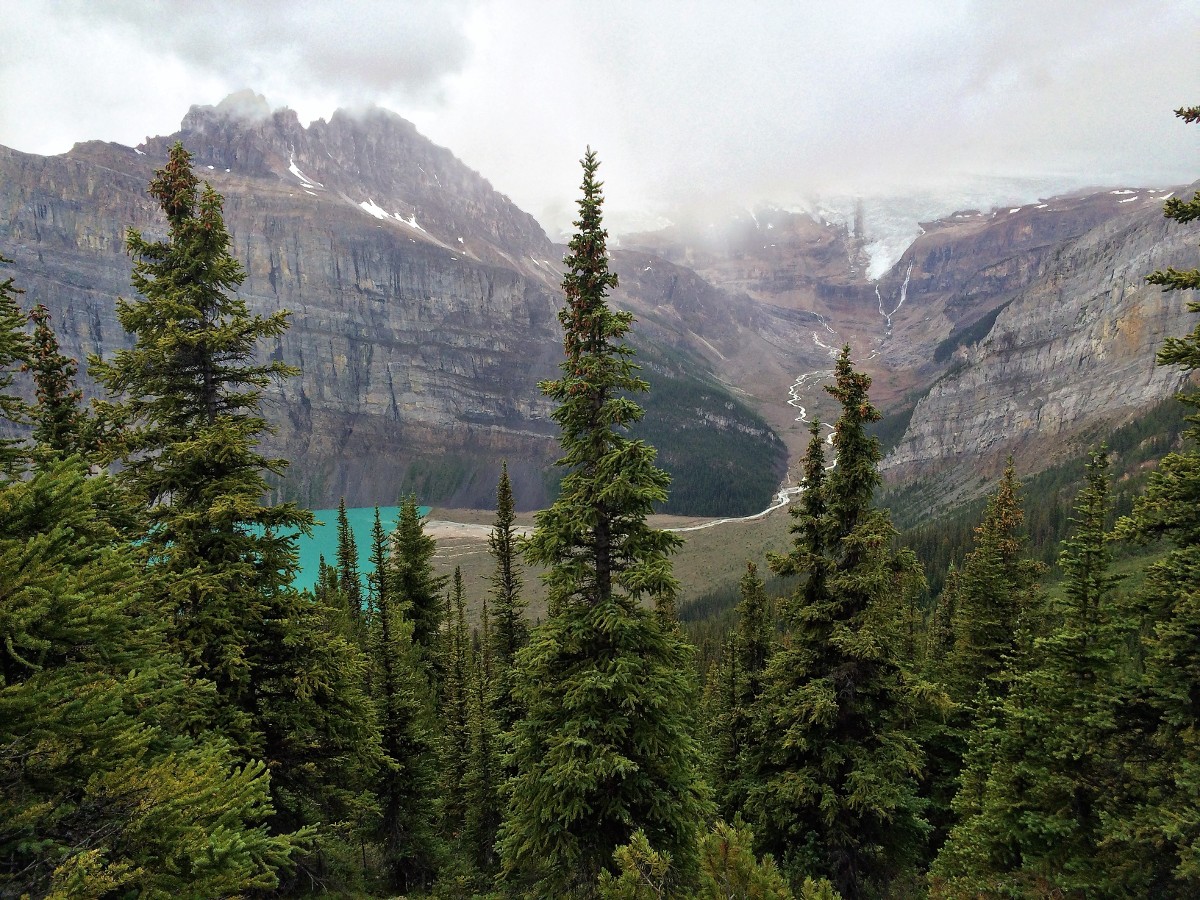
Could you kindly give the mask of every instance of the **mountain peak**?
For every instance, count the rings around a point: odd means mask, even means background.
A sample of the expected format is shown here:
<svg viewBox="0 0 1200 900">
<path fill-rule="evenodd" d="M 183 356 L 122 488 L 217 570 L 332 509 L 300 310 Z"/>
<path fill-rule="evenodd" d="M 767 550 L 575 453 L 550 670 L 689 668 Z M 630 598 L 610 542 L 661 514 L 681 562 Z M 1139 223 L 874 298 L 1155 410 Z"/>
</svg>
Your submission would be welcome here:
<svg viewBox="0 0 1200 900">
<path fill-rule="evenodd" d="M 216 107 L 216 111 L 226 115 L 253 121 L 261 121 L 270 117 L 272 111 L 266 99 L 263 95 L 246 88 L 228 95 Z"/>
<path fill-rule="evenodd" d="M 247 88 L 235 92 L 227 96 L 214 106 L 197 104 L 191 106 L 180 125 L 185 131 L 194 128 L 203 120 L 222 119 L 230 119 L 252 125 L 260 124 L 270 120 L 275 112 L 292 112 L 285 109 L 274 111 L 264 96 Z"/>
</svg>

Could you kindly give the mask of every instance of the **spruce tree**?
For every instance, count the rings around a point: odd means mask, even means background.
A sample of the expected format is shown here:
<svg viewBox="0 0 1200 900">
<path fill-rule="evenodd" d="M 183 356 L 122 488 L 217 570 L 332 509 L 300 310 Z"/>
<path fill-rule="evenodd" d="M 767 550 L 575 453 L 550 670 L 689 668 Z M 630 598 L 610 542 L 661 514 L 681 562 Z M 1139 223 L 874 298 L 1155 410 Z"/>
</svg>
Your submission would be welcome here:
<svg viewBox="0 0 1200 900">
<path fill-rule="evenodd" d="M 645 517 L 665 499 L 669 477 L 654 465 L 655 450 L 626 434 L 643 413 L 631 396 L 646 390 L 623 340 L 633 322 L 630 313 L 612 311 L 605 299 L 618 280 L 609 270 L 597 157 L 590 149 L 582 162 L 584 174 L 576 233 L 570 242 L 563 287 L 567 303 L 559 315 L 565 331 L 562 376 L 540 387 L 556 404 L 565 473 L 556 502 L 537 516 L 536 529 L 526 545 L 526 561 L 545 566 L 550 614 L 518 656 L 519 672 L 514 693 L 526 716 L 515 727 L 513 758 L 517 769 L 500 838 L 504 880 L 510 889 L 538 896 L 595 896 L 598 875 L 613 866 L 613 855 L 640 827 L 656 850 L 670 855 L 680 883 L 689 884 L 696 872 L 695 832 L 709 809 L 696 778 L 700 759 L 692 715 L 691 654 L 674 626 L 639 605 L 648 598 L 664 609 L 677 588 L 667 556 L 680 544 L 677 536 L 649 527 Z"/>
<path fill-rule="evenodd" d="M 765 593 L 764 584 L 753 562 L 748 562 L 746 572 L 739 583 L 738 624 L 723 653 L 719 676 L 721 707 L 710 727 L 716 730 L 713 752 L 715 767 L 713 785 L 721 814 L 729 820 L 741 813 L 748 787 L 743 776 L 741 755 L 752 739 L 751 716 L 755 701 L 762 689 L 763 674 L 775 649 L 775 626 L 774 605 Z"/>
<path fill-rule="evenodd" d="M 178 143 L 149 187 L 167 217 L 168 239 L 151 242 L 130 228 L 126 245 L 134 257 L 133 284 L 143 299 L 118 301 L 117 318 L 134 339 L 134 348 L 119 351 L 108 361 L 92 360 L 92 374 L 121 401 L 111 413 L 125 424 L 120 446 L 121 478 L 146 504 L 145 546 L 159 573 L 175 576 L 168 583 L 178 645 L 202 676 L 214 681 L 223 702 L 222 726 L 251 755 L 255 748 L 253 648 L 262 622 L 288 617 L 290 568 L 282 571 L 259 564 L 265 557 L 280 561 L 292 542 L 278 530 L 309 527 L 311 515 L 292 504 L 264 506 L 268 474 L 281 474 L 285 461 L 263 457 L 256 449 L 266 425 L 259 409 L 263 388 L 297 371 L 278 360 L 262 365 L 252 360 L 259 341 L 280 336 L 287 327 L 287 313 L 254 317 L 234 293 L 245 273 L 228 251 L 230 239 L 223 223 L 221 197 L 192 173 L 190 154 Z"/>
<path fill-rule="evenodd" d="M 393 540 L 393 545 L 388 572 L 392 582 L 390 590 L 398 603 L 403 604 L 406 618 L 412 625 L 414 643 L 424 657 L 426 666 L 435 674 L 440 650 L 438 645 L 443 617 L 443 593 L 448 577 L 435 574 L 432 562 L 436 547 L 436 541 L 424 532 L 424 524 L 414 494 L 401 498 Z"/>
<path fill-rule="evenodd" d="M 16 297 L 23 291 L 15 286 L 14 279 L 10 276 L 0 280 L 0 418 L 16 424 L 24 424 L 27 420 L 27 405 L 15 394 L 9 393 L 16 374 L 32 357 L 32 348 L 29 338 L 25 332 L 26 317 L 18 305 Z M 24 467 L 27 457 L 20 440 L 11 438 L 0 438 L 0 475 L 15 473 Z M 12 261 L 0 255 L 0 265 L 9 265 Z"/>
<path fill-rule="evenodd" d="M 811 441 L 804 471 L 809 478 L 790 561 L 778 568 L 811 573 L 791 600 L 788 635 L 768 665 L 755 715 L 755 747 L 747 756 L 751 769 L 747 808 L 762 846 L 782 860 L 798 886 L 803 876 L 827 877 L 845 898 L 878 894 L 914 860 L 927 829 L 915 787 L 924 757 L 910 729 L 919 708 L 919 684 L 900 660 L 891 639 L 900 598 L 920 583 L 919 565 L 911 552 L 893 550 L 894 530 L 886 514 L 871 506 L 881 456 L 878 443 L 865 429 L 880 416 L 868 398 L 869 377 L 853 370 L 847 346 L 836 363 L 836 384 L 828 389 L 843 407 L 834 436 L 838 466 L 825 477 L 815 458 L 821 444 Z"/>
<path fill-rule="evenodd" d="M 111 526 L 113 510 L 130 504 L 108 475 L 88 476 L 77 461 L 49 461 L 28 480 L 0 481 L 0 769 L 0 896 L 231 896 L 275 887 L 308 835 L 269 836 L 265 823 L 272 812 L 266 766 L 260 762 L 239 764 L 223 741 L 205 731 L 195 712 L 212 686 L 188 681 L 186 669 L 165 638 L 168 613 L 156 601 L 152 575 L 140 567 L 138 550 Z"/>
<path fill-rule="evenodd" d="M 353 532 L 348 521 L 344 496 L 339 501 L 337 524 L 337 543 L 336 566 L 338 584 L 345 596 L 347 604 L 356 623 L 362 625 L 364 616 L 361 578 L 358 567 L 358 551 Z"/>
<path fill-rule="evenodd" d="M 770 554 L 768 559 L 772 572 L 784 576 L 802 576 L 804 580 L 801 594 L 784 606 L 789 628 L 803 630 L 804 611 L 816 608 L 827 601 L 826 584 L 830 567 L 826 516 L 828 503 L 825 486 L 827 475 L 824 450 L 825 442 L 820 432 L 821 423 L 815 419 L 810 425 L 810 438 L 805 454 L 800 500 L 788 510 L 792 520 L 789 530 L 793 537 L 793 544 L 788 554 Z"/>
<path fill-rule="evenodd" d="M 437 835 L 437 752 L 428 700 L 429 688 L 422 661 L 412 639 L 413 627 L 404 615 L 404 605 L 394 592 L 394 582 L 389 576 L 388 538 L 376 507 L 370 556 L 373 563 L 370 630 L 371 682 L 384 761 L 376 789 L 379 810 L 370 833 L 381 849 L 387 884 L 393 890 L 410 891 L 429 886 L 437 872 L 442 848 Z"/>
<path fill-rule="evenodd" d="M 126 245 L 134 257 L 133 284 L 142 298 L 117 302 L 118 320 L 133 337 L 133 346 L 105 361 L 93 360 L 93 374 L 118 399 L 107 405 L 106 418 L 123 426 L 115 451 L 122 465 L 118 478 L 144 506 L 140 548 L 171 622 L 173 643 L 196 676 L 216 686 L 205 724 L 229 738 L 242 761 L 265 760 L 272 770 L 273 827 L 282 832 L 308 824 L 342 821 L 348 814 L 378 751 L 368 699 L 360 688 L 363 661 L 339 638 L 328 611 L 310 604 L 291 584 L 297 565 L 294 532 L 309 527 L 313 516 L 291 503 L 265 505 L 269 476 L 280 476 L 287 462 L 262 456 L 257 447 L 267 427 L 260 408 L 264 389 L 296 371 L 281 361 L 256 362 L 259 343 L 280 336 L 287 327 L 287 312 L 257 317 L 235 293 L 245 274 L 230 252 L 220 196 L 193 174 L 190 154 L 177 143 L 149 187 L 166 217 L 167 238 L 152 242 L 130 228 Z M 323 877 L 324 853 L 303 862 L 314 877 Z"/>
<path fill-rule="evenodd" d="M 85 437 L 86 417 L 82 408 L 82 392 L 74 385 L 78 367 L 75 361 L 61 354 L 56 336 L 51 325 L 49 309 L 39 303 L 30 313 L 29 317 L 34 326 L 31 357 L 25 368 L 33 374 L 36 390 L 37 405 L 32 412 L 33 428 L 32 439 L 43 451 L 61 456 L 89 450 L 89 440 Z"/>
<path fill-rule="evenodd" d="M 483 602 L 478 647 L 473 656 L 470 670 L 468 723 L 469 753 L 463 787 L 465 816 L 461 843 L 472 863 L 480 872 L 494 874 L 497 869 L 496 838 L 502 816 L 501 783 L 503 779 L 501 732 L 496 710 L 498 695 L 490 613 L 486 597 Z"/>
<path fill-rule="evenodd" d="M 489 539 L 489 550 L 495 561 L 491 582 L 495 627 L 492 633 L 492 651 L 495 668 L 496 712 L 500 729 L 507 732 L 520 715 L 512 695 L 517 652 L 528 643 L 529 629 L 525 616 L 526 603 L 522 596 L 523 582 L 516 546 L 515 505 L 505 461 L 497 487 L 497 513 Z"/>
<path fill-rule="evenodd" d="M 465 591 L 460 567 L 455 567 L 451 588 L 446 597 L 442 663 L 440 667 L 443 674 L 440 689 L 439 721 L 442 729 L 443 829 L 448 835 L 460 834 L 465 820 L 464 780 L 468 767 L 470 740 L 468 727 L 470 699 L 469 673 L 471 648 L 465 613 Z"/>
<path fill-rule="evenodd" d="M 1148 885 L 1165 897 L 1195 896 L 1200 889 L 1200 770 L 1200 691 L 1200 574 L 1200 391 L 1189 385 L 1176 396 L 1188 409 L 1183 450 L 1167 454 L 1150 477 L 1144 494 L 1136 502 L 1131 516 L 1120 523 L 1119 532 L 1137 541 L 1165 541 L 1168 551 L 1146 570 L 1144 588 L 1138 593 L 1136 616 L 1150 625 L 1139 649 L 1145 665 L 1141 685 L 1132 690 L 1122 710 L 1123 719 L 1148 733 L 1148 739 L 1131 746 L 1130 778 L 1122 815 L 1110 818 L 1108 842 L 1112 852 L 1121 857 L 1129 891 L 1145 891 Z M 1200 323 L 1187 336 L 1166 338 L 1157 359 L 1159 365 L 1178 367 L 1188 374 L 1200 370 Z M 1168 290 L 1200 288 L 1200 270 L 1168 270 L 1152 274 L 1148 280 Z M 1165 216 L 1185 224 L 1200 219 L 1200 194 L 1186 200 L 1175 196 L 1166 202 Z M 1200 122 L 1200 106 L 1175 113 L 1189 123 Z M 1200 314 L 1200 302 L 1188 301 L 1189 311 Z"/>
<path fill-rule="evenodd" d="M 952 625 L 954 642 L 947 665 L 947 686 L 956 703 L 969 707 L 980 685 L 986 685 L 990 693 L 1000 695 L 1004 687 L 998 680 L 1005 658 L 1016 650 L 1015 642 L 1019 621 L 1032 628 L 1039 604 L 1038 580 L 1046 567 L 1028 557 L 1019 483 L 1011 456 L 996 491 L 989 499 L 983 520 L 975 530 L 974 548 L 965 560 L 959 577 Z"/>
</svg>

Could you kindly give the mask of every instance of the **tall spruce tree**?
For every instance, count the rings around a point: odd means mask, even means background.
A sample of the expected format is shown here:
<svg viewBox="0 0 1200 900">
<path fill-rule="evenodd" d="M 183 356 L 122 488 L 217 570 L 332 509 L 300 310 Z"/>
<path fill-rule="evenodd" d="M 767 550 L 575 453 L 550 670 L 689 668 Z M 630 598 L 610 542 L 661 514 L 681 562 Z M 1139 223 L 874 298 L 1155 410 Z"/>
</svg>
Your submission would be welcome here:
<svg viewBox="0 0 1200 900">
<path fill-rule="evenodd" d="M 337 641 L 336 627 L 325 610 L 306 601 L 291 584 L 297 564 L 294 530 L 308 528 L 313 516 L 290 503 L 267 506 L 268 476 L 282 474 L 287 462 L 262 456 L 257 447 L 267 425 L 259 409 L 264 389 L 296 371 L 280 361 L 255 362 L 259 342 L 280 336 L 287 327 L 287 312 L 257 317 L 235 293 L 245 274 L 230 252 L 220 196 L 193 174 L 190 154 L 177 143 L 149 187 L 167 219 L 167 238 L 152 242 L 130 228 L 126 244 L 134 258 L 133 283 L 142 299 L 118 301 L 117 316 L 135 343 L 106 361 L 93 360 L 93 374 L 118 400 L 107 412 L 124 426 L 117 452 L 123 465 L 118 477 L 144 505 L 140 546 L 171 621 L 173 642 L 190 668 L 217 688 L 207 723 L 232 741 L 242 761 L 262 759 L 272 768 L 273 825 L 278 831 L 344 819 L 361 771 L 370 772 L 378 745 L 367 700 L 359 687 L 362 660 Z M 321 869 L 321 854 L 304 864 Z"/>
<path fill-rule="evenodd" d="M 500 839 L 504 881 L 513 890 L 536 896 L 595 896 L 598 875 L 613 866 L 613 852 L 641 828 L 655 849 L 669 854 L 681 883 L 689 883 L 696 871 L 695 833 L 709 808 L 698 783 L 699 747 L 693 733 L 691 655 L 675 627 L 639 605 L 644 598 L 666 607 L 676 588 L 668 557 L 680 542 L 677 536 L 648 527 L 646 516 L 665 499 L 669 477 L 654 465 L 655 450 L 626 434 L 643 413 L 631 396 L 648 389 L 631 360 L 633 350 L 622 342 L 633 321 L 630 313 L 612 311 L 605 298 L 618 279 L 609 270 L 596 154 L 587 150 L 577 230 L 570 243 L 563 288 L 567 303 L 559 315 L 565 331 L 562 377 L 540 387 L 556 404 L 565 473 L 556 502 L 537 516 L 536 530 L 526 545 L 526 560 L 546 566 L 550 615 L 520 654 L 516 698 L 526 713 L 516 726 L 513 758 L 517 766 Z"/>
<path fill-rule="evenodd" d="M 1137 596 L 1139 620 L 1151 623 L 1140 650 L 1145 665 L 1141 685 L 1130 694 L 1121 715 L 1150 736 L 1131 747 L 1130 774 L 1123 814 L 1110 818 L 1108 846 L 1122 859 L 1127 891 L 1153 890 L 1167 897 L 1196 896 L 1200 889 L 1200 692 L 1200 527 L 1200 394 L 1193 381 L 1176 396 L 1188 409 L 1183 450 L 1166 455 L 1150 477 L 1144 495 L 1136 501 L 1132 515 L 1120 523 L 1119 532 L 1138 541 L 1165 541 L 1170 549 L 1145 572 L 1145 585 Z M 1158 354 L 1158 365 L 1178 367 L 1188 374 L 1200 370 L 1200 327 L 1199 323 L 1188 336 L 1167 338 Z M 1200 290 L 1200 269 L 1170 270 L 1153 273 L 1148 280 L 1168 290 Z M 1200 219 L 1200 194 L 1187 199 L 1172 197 L 1165 206 L 1165 216 L 1184 224 Z M 1176 115 L 1189 123 L 1200 123 L 1200 106 L 1177 110 Z M 1200 314 L 1200 301 L 1188 301 L 1189 311 Z"/>
<path fill-rule="evenodd" d="M 29 338 L 24 329 L 27 320 L 17 301 L 17 296 L 24 292 L 16 286 L 10 275 L 0 281 L 0 419 L 19 424 L 26 424 L 28 411 L 26 405 L 15 393 L 9 393 L 16 373 L 31 359 L 33 349 Z M 21 446 L 23 441 L 12 438 L 0 438 L 0 474 L 12 474 L 24 468 L 28 456 Z M 10 265 L 12 261 L 0 255 L 0 265 Z"/>
<path fill-rule="evenodd" d="M 485 596 L 482 607 L 478 646 L 472 657 L 470 672 L 468 721 L 469 753 L 463 788 L 465 812 L 462 845 L 473 865 L 482 872 L 495 875 L 498 862 L 495 846 L 497 834 L 502 817 L 501 783 L 504 775 L 501 757 L 502 749 L 500 727 L 496 712 L 498 695 L 490 611 Z"/>
<path fill-rule="evenodd" d="M 338 584 L 345 596 L 347 604 L 356 624 L 362 625 L 365 617 L 365 611 L 363 607 L 362 584 L 358 564 L 358 550 L 352 529 L 349 524 L 344 497 L 339 500 L 337 523 L 337 540 L 336 567 Z"/>
<path fill-rule="evenodd" d="M 297 371 L 278 360 L 262 365 L 252 360 L 259 341 L 280 336 L 288 325 L 286 312 L 264 317 L 251 315 L 244 301 L 234 294 L 245 273 L 229 252 L 230 238 L 223 223 L 221 197 L 207 185 L 201 189 L 188 152 L 177 143 L 149 187 L 167 217 L 168 239 L 151 242 L 130 228 L 126 245 L 134 257 L 133 284 L 143 299 L 118 301 L 117 318 L 134 339 L 134 348 L 119 351 L 108 361 L 92 360 L 92 373 L 120 402 L 114 413 L 125 425 L 120 448 L 122 479 L 146 505 L 145 545 L 159 572 L 176 576 L 167 583 L 178 643 L 188 661 L 216 685 L 224 706 L 223 727 L 247 752 L 255 749 L 253 653 L 261 623 L 288 616 L 290 571 L 262 566 L 264 559 L 285 560 L 292 540 L 280 536 L 280 529 L 308 528 L 312 515 L 291 504 L 267 507 L 262 500 L 268 489 L 267 474 L 281 474 L 286 463 L 257 453 L 260 437 L 267 427 L 259 409 L 263 388 Z"/>
<path fill-rule="evenodd" d="M 496 713 L 500 729 L 507 732 L 520 715 L 512 695 L 517 652 L 528 643 L 529 627 L 525 617 L 526 602 L 522 596 L 523 580 L 517 550 L 517 535 L 514 499 L 505 461 L 497 486 L 497 513 L 489 539 L 489 550 L 496 564 L 491 579 L 492 607 L 495 623 L 491 636 L 496 688 Z"/>
<path fill-rule="evenodd" d="M 418 649 L 413 642 L 413 627 L 404 614 L 405 607 L 395 592 L 393 579 L 389 575 L 388 536 L 375 509 L 370 556 L 373 565 L 370 626 L 371 680 L 384 758 L 377 789 L 379 812 L 370 833 L 380 846 L 387 884 L 393 890 L 410 891 L 427 887 L 436 875 L 443 849 L 437 834 L 437 754 L 429 697 L 429 685 Z"/>
<path fill-rule="evenodd" d="M 916 787 L 924 756 L 909 729 L 919 707 L 919 685 L 903 665 L 891 640 L 900 599 L 921 582 L 919 565 L 911 552 L 892 549 L 895 532 L 886 514 L 871 505 L 881 452 L 865 427 L 880 416 L 868 399 L 869 377 L 854 370 L 846 346 L 835 365 L 836 384 L 828 389 L 843 408 L 835 432 L 837 467 L 826 477 L 814 457 L 821 443 L 810 442 L 804 507 L 793 532 L 796 536 L 791 560 L 777 568 L 811 573 L 791 601 L 788 636 L 769 664 L 755 714 L 755 747 L 747 756 L 751 769 L 747 809 L 763 848 L 783 860 L 798 885 L 803 877 L 828 877 L 845 898 L 866 897 L 885 890 L 890 881 L 914 861 L 927 829 Z"/>
<path fill-rule="evenodd" d="M 469 728 L 471 643 L 465 615 L 465 590 L 460 566 L 456 566 L 445 604 L 445 626 L 442 644 L 443 656 L 440 668 L 443 675 L 440 686 L 439 722 L 442 730 L 442 796 L 443 830 L 449 835 L 461 834 L 466 814 L 464 783 L 469 764 L 470 744 Z"/>
</svg>

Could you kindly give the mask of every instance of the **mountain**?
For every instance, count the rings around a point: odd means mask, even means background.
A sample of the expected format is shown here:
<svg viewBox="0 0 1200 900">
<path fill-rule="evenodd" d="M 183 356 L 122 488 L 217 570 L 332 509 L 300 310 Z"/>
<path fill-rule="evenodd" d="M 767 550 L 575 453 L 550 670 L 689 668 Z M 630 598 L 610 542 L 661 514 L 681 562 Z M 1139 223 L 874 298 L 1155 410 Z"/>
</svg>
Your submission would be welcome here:
<svg viewBox="0 0 1200 900">
<path fill-rule="evenodd" d="M 807 312 L 807 341 L 792 350 L 793 373 L 812 373 L 796 392 L 809 413 L 830 415 L 832 406 L 817 388 L 837 346 L 849 342 L 860 365 L 874 376 L 873 399 L 892 414 L 895 446 L 882 464 L 892 485 L 925 484 L 928 508 L 983 493 L 1008 453 L 1015 453 L 1024 472 L 1033 472 L 1096 443 L 1105 430 L 1124 423 L 1177 389 L 1179 374 L 1154 366 L 1154 354 L 1163 337 L 1191 330 L 1185 298 L 1145 284 L 1144 277 L 1159 267 L 1195 265 L 1195 232 L 1164 219 L 1161 205 L 1173 190 L 1121 188 L 1085 191 L 995 210 L 961 210 L 921 225 L 922 233 L 878 282 L 865 277 L 864 222 L 851 231 L 804 214 L 769 209 L 730 217 L 722 224 L 628 236 L 621 242 L 689 265 L 718 288 L 744 292 L 767 309 Z"/>
<path fill-rule="evenodd" d="M 193 152 L 198 173 L 223 195 L 234 253 L 248 272 L 240 292 L 254 311 L 291 310 L 292 328 L 270 351 L 303 370 L 269 397 L 268 415 L 277 431 L 267 443 L 294 463 L 285 491 L 316 505 L 391 503 L 401 491 L 416 490 L 424 501 L 484 506 L 492 499 L 500 461 L 505 458 L 521 505 L 544 505 L 553 486 L 557 430 L 536 384 L 555 375 L 561 351 L 559 279 L 562 254 L 535 221 L 445 149 L 435 146 L 398 115 L 376 109 L 353 115 L 342 110 L 305 128 L 291 110 L 271 110 L 257 96 L 243 92 L 214 107 L 192 107 L 178 132 L 131 148 L 96 142 L 80 144 L 63 156 L 41 157 L 0 148 L 0 252 L 15 260 L 15 276 L 32 301 L 50 306 L 65 352 L 81 357 L 126 345 L 127 338 L 114 318 L 115 299 L 131 290 L 123 237 L 130 226 L 157 237 L 165 227 L 145 187 L 176 140 Z M 685 377 L 705 394 L 690 393 L 682 424 L 703 419 L 705 402 L 719 403 L 724 424 L 717 426 L 739 479 L 753 487 L 744 512 L 764 505 L 786 466 L 785 447 L 749 406 L 720 387 L 702 359 L 688 353 L 684 333 L 710 329 L 718 346 L 738 330 L 736 304 L 689 272 L 634 277 L 619 299 L 646 317 L 638 335 L 659 378 Z M 683 432 L 673 453 L 682 471 L 692 463 Z M 684 495 L 683 512 L 704 508 Z"/>
<path fill-rule="evenodd" d="M 915 405 L 906 432 L 884 462 L 884 473 L 895 483 L 925 482 L 936 485 L 925 501 L 930 508 L 978 494 L 998 471 L 1001 455 L 1013 453 L 1022 471 L 1035 471 L 1096 446 L 1108 431 L 1132 420 L 1179 388 L 1181 372 L 1155 365 L 1155 355 L 1165 337 L 1189 332 L 1195 324 L 1184 292 L 1166 292 L 1145 282 L 1145 276 L 1158 268 L 1195 266 L 1196 233 L 1162 217 L 1164 192 L 1124 189 L 1089 198 L 1090 205 L 1121 204 L 1121 214 L 1107 217 L 1076 239 L 1057 243 L 1009 300 L 973 320 L 964 315 L 933 353 L 950 366 Z M 929 328 L 917 305 L 896 330 Z M 945 317 L 961 309 L 952 301 L 943 307 Z"/>
<path fill-rule="evenodd" d="M 128 341 L 112 314 L 116 296 L 130 293 L 124 234 L 130 225 L 154 237 L 165 227 L 145 187 L 177 139 L 193 152 L 199 172 L 225 197 L 227 223 L 248 276 L 241 292 L 255 311 L 292 310 L 292 328 L 270 352 L 301 367 L 303 374 L 269 396 L 270 449 L 294 461 L 285 492 L 317 505 L 391 503 L 399 493 L 415 489 L 426 503 L 487 506 L 501 460 L 506 458 L 522 508 L 542 506 L 554 490 L 557 429 L 536 382 L 554 376 L 561 354 L 559 310 L 562 247 L 489 183 L 393 113 L 372 109 L 302 125 L 291 110 L 272 110 L 257 96 L 243 92 L 215 106 L 192 107 L 176 134 L 150 139 L 136 149 L 92 141 L 50 158 L 0 148 L 0 252 L 16 260 L 14 276 L 31 301 L 49 305 L 67 353 L 106 353 Z M 639 434 L 653 441 L 675 478 L 672 512 L 741 515 L 763 508 L 808 439 L 798 416 L 831 418 L 833 405 L 820 387 L 843 343 L 874 379 L 872 398 L 887 411 L 885 475 L 893 486 L 925 486 L 927 506 L 979 494 L 1008 452 L 1029 472 L 1074 453 L 1176 388 L 1178 377 L 1153 365 L 1161 338 L 1191 330 L 1182 295 L 1164 295 L 1142 281 L 1155 267 L 1195 265 L 1195 234 L 1161 217 L 1167 189 L 1088 190 L 996 210 L 961 210 L 921 224 L 921 233 L 889 270 L 872 280 L 870 213 L 849 225 L 781 209 L 734 210 L 613 242 L 612 267 L 622 282 L 613 301 L 638 317 L 633 339 L 652 390 Z"/>
</svg>

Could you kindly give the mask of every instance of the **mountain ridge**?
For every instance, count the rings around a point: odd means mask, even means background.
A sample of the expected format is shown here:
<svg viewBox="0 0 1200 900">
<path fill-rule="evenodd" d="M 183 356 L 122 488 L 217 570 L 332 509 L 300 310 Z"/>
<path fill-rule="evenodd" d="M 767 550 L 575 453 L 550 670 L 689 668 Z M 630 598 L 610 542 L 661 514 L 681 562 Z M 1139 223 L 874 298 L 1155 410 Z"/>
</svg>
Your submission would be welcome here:
<svg viewBox="0 0 1200 900">
<path fill-rule="evenodd" d="M 177 133 L 131 147 L 88 141 L 57 157 L 40 157 L 0 147 L 0 252 L 17 260 L 14 274 L 33 300 L 48 303 L 68 354 L 105 353 L 128 342 L 111 313 L 116 296 L 130 294 L 123 235 L 130 225 L 153 237 L 165 231 L 144 188 L 176 139 L 193 151 L 198 174 L 222 193 L 234 251 L 248 273 L 241 292 L 256 311 L 293 310 L 293 329 L 266 352 L 298 364 L 305 374 L 270 394 L 271 449 L 296 461 L 288 490 L 313 503 L 390 501 L 402 489 L 433 491 L 432 501 L 449 505 L 489 505 L 500 460 L 506 459 L 524 508 L 543 504 L 551 490 L 556 431 L 535 383 L 554 376 L 561 351 L 558 312 L 561 253 L 535 219 L 401 117 L 388 111 L 339 112 L 303 127 L 294 111 L 270 109 L 257 95 L 242 94 L 211 107 L 192 106 Z M 815 386 L 843 342 L 875 380 L 874 399 L 887 411 L 916 405 L 907 430 L 883 466 L 890 480 L 921 479 L 946 470 L 952 497 L 980 491 L 977 476 L 1018 445 L 1032 467 L 1094 426 L 1172 389 L 1169 380 L 1141 379 L 1128 398 L 1070 387 L 1072 370 L 1095 383 L 1096 342 L 1128 333 L 1138 319 L 1145 339 L 1130 343 L 1122 363 L 1153 370 L 1153 338 L 1184 329 L 1186 310 L 1128 286 L 1158 265 L 1187 265 L 1195 256 L 1187 231 L 1159 229 L 1163 191 L 1122 188 L 1068 195 L 996 211 L 962 210 L 930 222 L 887 274 L 869 279 L 862 230 L 779 209 L 746 214 L 727 228 L 625 235 L 611 257 L 622 282 L 612 301 L 636 314 L 635 344 L 649 369 L 693 383 L 697 397 L 723 389 L 719 412 L 688 401 L 675 438 L 683 444 L 705 422 L 728 437 L 771 431 L 762 444 L 729 451 L 746 456 L 727 476 L 755 480 L 764 505 L 807 439 L 796 406 L 827 419 L 832 405 Z M 1074 410 L 1069 429 L 1060 428 L 1034 388 L 1060 370 L 1069 373 L 1054 402 Z M 1057 330 L 1055 349 L 1036 364 L 1003 363 L 1047 345 L 1038 328 Z M 1100 337 L 1079 323 L 1084 306 L 1108 325 Z M 679 471 L 699 461 L 669 447 Z M 933 427 L 938 416 L 962 425 L 956 433 Z M 1004 409 L 1027 411 L 1006 421 Z"/>
</svg>

